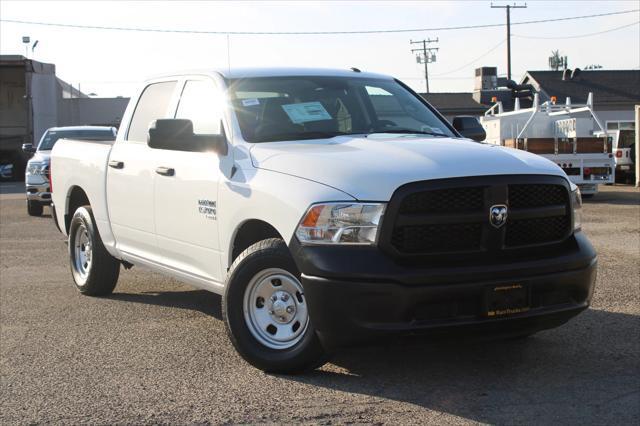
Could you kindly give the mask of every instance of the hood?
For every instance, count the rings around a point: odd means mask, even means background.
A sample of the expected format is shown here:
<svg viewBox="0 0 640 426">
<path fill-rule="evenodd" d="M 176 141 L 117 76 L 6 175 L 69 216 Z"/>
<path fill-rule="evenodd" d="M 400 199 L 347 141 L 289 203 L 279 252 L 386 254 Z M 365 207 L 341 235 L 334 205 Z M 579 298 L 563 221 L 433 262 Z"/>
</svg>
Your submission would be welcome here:
<svg viewBox="0 0 640 426">
<path fill-rule="evenodd" d="M 516 174 L 540 174 L 566 177 L 562 169 L 552 162 L 540 156 L 519 150 L 460 139 L 423 137 L 408 135 L 388 135 L 341 136 L 330 139 L 282 142 L 256 143 L 251 148 L 252 163 L 255 167 L 288 174 L 318 182 L 336 188 L 360 200 L 373 201 L 388 201 L 395 190 L 402 185 L 416 181 L 459 177 Z"/>
<path fill-rule="evenodd" d="M 51 155 L 51 151 L 47 151 L 36 151 L 36 152 L 33 157 L 29 160 L 29 162 L 38 163 L 49 163 Z"/>
</svg>

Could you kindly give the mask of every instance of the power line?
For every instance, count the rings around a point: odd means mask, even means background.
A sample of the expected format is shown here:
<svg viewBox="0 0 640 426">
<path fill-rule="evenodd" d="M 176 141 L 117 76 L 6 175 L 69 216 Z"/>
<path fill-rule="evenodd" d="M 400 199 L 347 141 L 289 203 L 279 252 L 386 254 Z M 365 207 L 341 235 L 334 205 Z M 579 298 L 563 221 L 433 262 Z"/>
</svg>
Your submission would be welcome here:
<svg viewBox="0 0 640 426">
<path fill-rule="evenodd" d="M 529 36 L 512 34 L 513 38 L 514 37 L 529 39 L 547 39 L 551 40 L 562 39 L 573 39 L 586 37 L 603 34 L 638 25 L 640 21 L 636 21 L 636 22 L 629 24 L 617 27 L 602 31 L 584 34 L 579 35 L 565 36 L 554 37 L 534 36 Z"/>
<path fill-rule="evenodd" d="M 283 32 L 261 31 L 223 31 L 189 30 L 134 27 L 126 27 L 70 24 L 49 22 L 19 20 L 11 19 L 0 19 L 0 22 L 19 24 L 47 26 L 68 28 L 125 31 L 167 33 L 192 34 L 227 35 L 336 35 L 359 34 L 378 34 L 401 33 L 455 30 L 476 29 L 502 27 L 506 24 L 485 24 L 462 26 L 404 29 L 374 30 L 334 31 L 297 31 Z M 635 13 L 640 11 L 640 9 L 634 9 L 615 12 L 557 18 L 512 22 L 511 25 L 522 25 L 557 22 Z"/>
<path fill-rule="evenodd" d="M 490 49 L 471 61 L 455 69 L 447 71 L 448 72 L 442 72 L 437 74 L 433 74 L 433 77 L 436 77 L 454 73 L 460 70 L 461 70 L 483 58 L 494 51 L 499 47 L 507 41 L 504 38 L 501 42 L 494 46 Z"/>
<path fill-rule="evenodd" d="M 527 36 L 511 34 L 514 37 L 532 39 L 570 39 L 593 36 L 619 30 L 640 24 L 640 21 L 634 23 L 597 32 L 579 35 L 560 37 L 547 37 Z M 465 68 L 490 54 L 506 42 L 506 38 L 499 43 L 488 50 L 476 58 L 457 68 L 445 72 L 441 72 L 437 74 L 432 74 L 431 78 L 452 74 Z M 474 78 L 472 77 L 452 77 L 449 79 L 464 78 Z M 418 78 L 413 78 L 417 80 Z"/>
</svg>

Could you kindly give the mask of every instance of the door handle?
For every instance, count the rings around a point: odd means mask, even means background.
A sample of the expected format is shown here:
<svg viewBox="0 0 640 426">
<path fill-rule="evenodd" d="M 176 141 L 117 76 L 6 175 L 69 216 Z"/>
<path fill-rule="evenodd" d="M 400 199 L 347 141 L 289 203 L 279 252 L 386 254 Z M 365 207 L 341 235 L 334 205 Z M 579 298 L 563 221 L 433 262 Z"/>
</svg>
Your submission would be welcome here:
<svg viewBox="0 0 640 426">
<path fill-rule="evenodd" d="M 159 167 L 157 168 L 156 169 L 156 173 L 165 176 L 173 176 L 175 175 L 175 171 L 173 168 L 165 167 Z"/>
<path fill-rule="evenodd" d="M 124 167 L 124 162 L 121 161 L 111 160 L 108 162 L 109 167 L 117 169 L 123 169 Z"/>
</svg>

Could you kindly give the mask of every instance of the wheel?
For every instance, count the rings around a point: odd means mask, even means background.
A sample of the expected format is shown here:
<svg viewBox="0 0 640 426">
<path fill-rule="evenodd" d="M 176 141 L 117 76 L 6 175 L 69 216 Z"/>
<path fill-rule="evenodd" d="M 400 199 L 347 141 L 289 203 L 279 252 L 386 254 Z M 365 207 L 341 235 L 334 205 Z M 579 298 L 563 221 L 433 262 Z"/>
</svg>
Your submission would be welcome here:
<svg viewBox="0 0 640 426">
<path fill-rule="evenodd" d="M 41 216 L 43 212 L 43 205 L 36 201 L 27 200 L 27 210 L 29 215 L 32 216 Z"/>
<path fill-rule="evenodd" d="M 90 206 L 84 206 L 77 209 L 71 221 L 68 242 L 71 272 L 76 287 L 81 293 L 92 296 L 103 296 L 112 293 L 117 283 L 120 267 L 119 261 L 110 255 L 106 250 L 101 240 Z"/>
<path fill-rule="evenodd" d="M 242 357 L 252 365 L 267 372 L 282 373 L 295 373 L 313 369 L 323 364 L 326 360 L 326 355 L 311 323 L 303 290 L 300 280 L 300 275 L 284 241 L 275 238 L 261 241 L 251 246 L 238 256 L 232 265 L 227 276 L 225 293 L 223 299 L 222 313 L 231 342 Z"/>
</svg>

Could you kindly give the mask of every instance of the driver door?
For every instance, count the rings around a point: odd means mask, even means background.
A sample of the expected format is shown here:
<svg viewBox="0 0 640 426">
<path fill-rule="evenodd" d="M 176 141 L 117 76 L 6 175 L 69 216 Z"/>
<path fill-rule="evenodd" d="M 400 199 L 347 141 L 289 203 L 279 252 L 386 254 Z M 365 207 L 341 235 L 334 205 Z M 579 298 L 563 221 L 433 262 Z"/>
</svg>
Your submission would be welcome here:
<svg viewBox="0 0 640 426">
<path fill-rule="evenodd" d="M 155 198 L 154 203 L 155 225 L 158 250 L 167 266 L 201 280 L 221 282 L 223 278 L 218 230 L 218 188 L 220 181 L 224 176 L 221 170 L 225 161 L 229 161 L 229 156 L 211 152 L 192 152 L 175 149 L 151 149 L 155 176 L 154 187 Z M 223 94 L 212 79 L 202 77 L 184 80 L 174 118 L 187 119 L 192 121 L 195 134 L 222 134 Z"/>
</svg>

